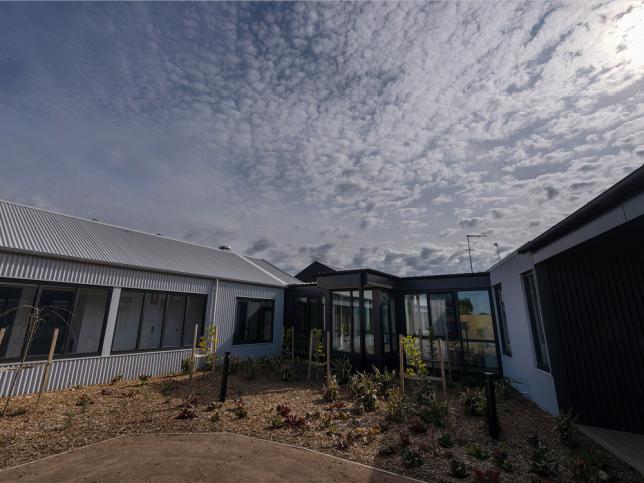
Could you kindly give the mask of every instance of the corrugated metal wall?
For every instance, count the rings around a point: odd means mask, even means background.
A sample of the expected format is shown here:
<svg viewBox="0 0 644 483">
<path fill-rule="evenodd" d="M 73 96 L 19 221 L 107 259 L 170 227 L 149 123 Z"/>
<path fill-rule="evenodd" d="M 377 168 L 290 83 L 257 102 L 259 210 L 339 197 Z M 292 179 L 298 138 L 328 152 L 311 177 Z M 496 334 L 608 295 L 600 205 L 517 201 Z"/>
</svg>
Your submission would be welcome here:
<svg viewBox="0 0 644 483">
<path fill-rule="evenodd" d="M 168 374 L 172 372 L 179 372 L 181 360 L 190 355 L 190 350 L 178 350 L 117 355 L 106 357 L 92 357 L 57 360 L 53 363 L 48 390 L 59 390 L 79 384 L 85 385 L 105 383 L 110 381 L 115 375 L 122 375 L 124 379 L 135 379 L 142 375 L 148 375 L 152 376 Z M 13 392 L 14 395 L 27 394 L 38 391 L 42 376 L 43 366 L 24 370 L 20 372 Z M 6 397 L 14 371 L 0 372 L 0 397 Z"/>
<path fill-rule="evenodd" d="M 258 286 L 220 281 L 216 312 L 213 319 L 220 328 L 220 341 L 219 352 L 230 351 L 233 355 L 244 358 L 248 357 L 257 358 L 267 355 L 280 355 L 283 327 L 284 289 Z M 273 343 L 232 346 L 237 302 L 237 297 L 243 297 L 269 299 L 273 299 L 275 303 Z"/>
<path fill-rule="evenodd" d="M 155 290 L 209 294 L 214 284 L 213 280 L 162 273 L 131 269 L 50 258 L 29 256 L 3 252 L 0 256 L 0 278 L 10 278 L 79 284 L 148 289 Z"/>
</svg>

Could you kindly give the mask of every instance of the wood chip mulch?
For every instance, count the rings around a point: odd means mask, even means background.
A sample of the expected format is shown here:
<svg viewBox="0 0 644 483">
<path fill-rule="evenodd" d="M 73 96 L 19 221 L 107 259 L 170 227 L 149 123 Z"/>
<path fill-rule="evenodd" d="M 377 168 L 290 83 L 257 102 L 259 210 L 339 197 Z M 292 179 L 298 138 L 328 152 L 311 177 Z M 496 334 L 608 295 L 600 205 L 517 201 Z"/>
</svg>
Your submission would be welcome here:
<svg viewBox="0 0 644 483">
<path fill-rule="evenodd" d="M 340 402 L 345 404 L 330 411 L 330 404 L 322 399 L 321 382 L 282 381 L 271 375 L 260 372 L 257 378 L 249 380 L 242 375 L 230 375 L 227 401 L 219 408 L 217 403 L 219 392 L 219 374 L 199 373 L 190 380 L 184 375 L 152 378 L 147 381 L 120 381 L 110 384 L 76 388 L 43 394 L 38 408 L 34 410 L 35 396 L 15 397 L 11 402 L 8 414 L 0 419 L 0 468 L 12 466 L 124 434 L 164 432 L 202 432 L 225 431 L 301 446 L 427 481 L 460 481 L 451 474 L 452 459 L 464 463 L 468 474 L 465 480 L 476 481 L 477 470 L 493 478 L 498 474 L 500 481 L 577 481 L 592 479 L 600 481 L 606 477 L 623 481 L 644 481 L 641 475 L 580 434 L 575 434 L 579 444 L 573 449 L 562 444 L 554 428 L 556 420 L 518 394 L 498 402 L 502 446 L 512 470 L 499 469 L 489 454 L 499 445 L 488 437 L 484 418 L 466 415 L 457 388 L 448 392 L 449 414 L 445 428 L 427 427 L 427 432 L 415 433 L 409 430 L 415 415 L 409 414 L 405 423 L 393 423 L 385 420 L 385 402 L 379 399 L 377 410 L 360 415 L 348 414 L 352 403 L 347 387 L 342 387 Z M 547 477 L 531 473 L 535 439 L 534 435 L 546 445 L 549 461 L 557 473 Z M 292 416 L 305 418 L 291 426 L 271 430 L 269 421 L 277 415 L 277 405 L 287 405 Z M 419 466 L 406 466 L 402 455 L 405 449 L 401 441 L 401 433 L 410 435 L 411 447 L 420 457 Z M 436 441 L 447 432 L 455 444 L 450 448 L 444 448 Z M 247 416 L 239 418 L 235 398 L 243 398 Z M 356 436 L 345 449 L 341 449 L 343 437 L 350 433 Z M 582 460 L 586 462 L 587 471 L 581 474 Z M 479 459 L 472 455 L 480 448 Z M 177 419 L 180 414 L 187 419 Z"/>
</svg>

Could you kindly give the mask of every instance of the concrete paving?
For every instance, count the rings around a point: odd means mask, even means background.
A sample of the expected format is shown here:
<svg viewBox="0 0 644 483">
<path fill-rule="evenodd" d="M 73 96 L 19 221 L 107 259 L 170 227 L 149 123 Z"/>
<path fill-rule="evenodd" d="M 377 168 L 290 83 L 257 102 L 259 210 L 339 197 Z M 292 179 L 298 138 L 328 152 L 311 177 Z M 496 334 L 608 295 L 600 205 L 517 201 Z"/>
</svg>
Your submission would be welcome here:
<svg viewBox="0 0 644 483">
<path fill-rule="evenodd" d="M 590 426 L 578 425 L 578 429 L 592 439 L 597 443 L 634 468 L 644 475 L 644 434 L 625 432 Z"/>
<path fill-rule="evenodd" d="M 229 433 L 209 433 L 205 434 L 160 434 L 128 435 L 104 441 L 15 467 L 0 471 L 0 481 L 44 482 L 49 481 L 103 482 L 142 481 L 166 482 L 205 481 L 230 482 L 274 482 L 291 481 L 324 482 L 370 481 L 388 483 L 409 482 L 414 480 L 356 463 L 302 448 Z"/>
</svg>

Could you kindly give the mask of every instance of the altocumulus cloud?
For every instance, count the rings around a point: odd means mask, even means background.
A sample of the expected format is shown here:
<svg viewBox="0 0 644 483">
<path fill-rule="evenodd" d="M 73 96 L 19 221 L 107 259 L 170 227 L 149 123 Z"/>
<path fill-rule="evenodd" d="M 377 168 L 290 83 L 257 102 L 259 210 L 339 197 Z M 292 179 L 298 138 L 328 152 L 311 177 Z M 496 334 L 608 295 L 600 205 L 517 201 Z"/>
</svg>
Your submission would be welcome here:
<svg viewBox="0 0 644 483">
<path fill-rule="evenodd" d="M 0 196 L 211 245 L 230 244 L 235 249 L 262 256 L 294 272 L 316 257 L 339 266 L 369 266 L 401 274 L 453 272 L 469 269 L 463 235 L 474 230 L 489 237 L 475 241 L 476 268 L 483 269 L 495 260 L 494 240 L 507 252 L 564 216 L 644 162 L 644 47 L 641 34 L 644 6 L 641 2 L 581 3 L 289 3 L 0 5 L 0 160 L 3 177 Z"/>
</svg>

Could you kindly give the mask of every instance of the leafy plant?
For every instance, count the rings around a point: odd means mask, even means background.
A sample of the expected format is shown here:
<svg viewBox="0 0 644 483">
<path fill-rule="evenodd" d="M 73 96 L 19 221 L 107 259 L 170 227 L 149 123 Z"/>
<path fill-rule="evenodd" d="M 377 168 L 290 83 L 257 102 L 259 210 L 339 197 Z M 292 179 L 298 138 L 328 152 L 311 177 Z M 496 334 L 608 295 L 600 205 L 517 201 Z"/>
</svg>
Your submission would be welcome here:
<svg viewBox="0 0 644 483">
<path fill-rule="evenodd" d="M 204 360 L 204 370 L 212 370 L 212 364 L 214 363 L 212 353 L 215 348 L 216 342 L 215 338 L 217 330 L 215 325 L 209 325 L 206 329 L 205 335 L 200 337 L 197 345 L 201 352 L 205 355 Z"/>
<path fill-rule="evenodd" d="M 276 415 L 269 420 L 269 425 L 270 429 L 277 429 L 282 428 L 286 425 L 286 421 L 285 418 L 279 415 Z"/>
<path fill-rule="evenodd" d="M 484 471 L 480 469 L 474 469 L 474 476 L 476 481 L 483 483 L 496 483 L 500 481 L 500 472 L 492 469 L 488 469 Z"/>
<path fill-rule="evenodd" d="M 370 444 L 380 432 L 380 428 L 377 426 L 371 426 L 369 427 L 356 427 L 352 433 L 352 437 L 354 441 L 359 441 L 366 445 Z"/>
<path fill-rule="evenodd" d="M 379 389 L 380 395 L 386 397 L 390 390 L 394 388 L 396 380 L 396 372 L 385 369 L 381 372 L 376 366 L 372 366 L 373 377 Z"/>
<path fill-rule="evenodd" d="M 448 414 L 448 407 L 447 402 L 442 400 L 436 393 L 434 390 L 432 392 L 424 394 L 422 398 L 422 404 L 418 410 L 418 415 L 425 421 L 433 424 L 438 427 L 444 427 Z"/>
<path fill-rule="evenodd" d="M 423 461 L 420 452 L 415 448 L 411 448 L 407 447 L 409 448 L 404 448 L 401 454 L 402 459 L 403 463 L 406 467 L 417 467 L 422 465 Z"/>
<path fill-rule="evenodd" d="M 469 448 L 468 453 L 471 456 L 479 460 L 485 460 L 489 458 L 491 453 L 487 450 L 478 446 L 473 446 Z"/>
<path fill-rule="evenodd" d="M 467 413 L 475 416 L 482 417 L 486 415 L 487 411 L 487 402 L 482 389 L 478 389 L 466 388 L 461 394 L 462 401 Z"/>
<path fill-rule="evenodd" d="M 287 425 L 291 428 L 304 428 L 306 425 L 306 420 L 304 417 L 298 416 L 294 414 L 290 414 L 285 418 L 286 422 Z"/>
<path fill-rule="evenodd" d="M 529 443 L 533 446 L 533 451 L 530 472 L 531 472 L 544 477 L 553 477 L 557 475 L 558 469 L 558 463 L 554 461 L 545 443 L 536 436 L 529 437 Z"/>
<path fill-rule="evenodd" d="M 354 441 L 353 436 L 353 431 L 349 431 L 345 433 L 334 433 L 335 442 L 335 446 L 337 449 L 346 450 L 352 445 Z"/>
<path fill-rule="evenodd" d="M 575 435 L 574 426 L 575 425 L 577 418 L 570 408 L 569 410 L 560 412 L 559 416 L 556 419 L 555 430 L 558 432 L 560 441 L 565 445 L 571 447 L 576 446 L 577 442 Z"/>
<path fill-rule="evenodd" d="M 235 401 L 235 405 L 232 411 L 238 419 L 242 419 L 246 417 L 248 415 L 248 411 L 245 403 L 243 399 L 238 397 Z"/>
<path fill-rule="evenodd" d="M 438 444 L 444 448 L 450 448 L 454 446 L 454 443 L 449 433 L 443 433 L 438 439 Z"/>
<path fill-rule="evenodd" d="M 323 396 L 324 400 L 332 402 L 336 401 L 339 395 L 339 386 L 335 376 L 331 376 L 327 379 L 326 384 L 323 385 Z"/>
<path fill-rule="evenodd" d="M 84 394 L 80 395 L 76 402 L 76 405 L 79 406 L 84 410 L 91 404 L 93 404 L 93 402 L 89 394 L 87 393 L 82 393 Z"/>
<path fill-rule="evenodd" d="M 378 454 L 381 456 L 388 456 L 392 455 L 396 453 L 397 449 L 396 445 L 390 441 L 388 441 L 378 450 Z"/>
<path fill-rule="evenodd" d="M 216 423 L 220 421 L 221 417 L 220 411 L 216 410 L 212 412 L 209 419 L 210 419 L 211 423 Z"/>
<path fill-rule="evenodd" d="M 207 403 L 205 410 L 209 412 L 212 411 L 219 409 L 223 406 L 223 403 L 214 401 L 211 401 Z"/>
<path fill-rule="evenodd" d="M 404 393 L 398 388 L 392 388 L 387 391 L 385 413 L 386 419 L 396 422 L 401 422 L 404 417 L 405 410 Z"/>
<path fill-rule="evenodd" d="M 196 412 L 198 401 L 198 397 L 195 395 L 190 395 L 186 400 L 181 403 L 179 407 L 180 411 L 176 419 L 193 419 L 199 416 Z"/>
<path fill-rule="evenodd" d="M 285 418 L 291 413 L 291 408 L 285 404 L 281 404 L 276 407 L 276 409 L 277 413 L 281 416 Z"/>
<path fill-rule="evenodd" d="M 420 350 L 418 338 L 410 335 L 402 338 L 402 345 L 407 361 L 408 366 L 405 371 L 408 374 L 414 376 L 420 376 L 427 375 L 428 371 Z"/>
<path fill-rule="evenodd" d="M 194 370 L 194 359 L 189 356 L 181 360 L 181 373 L 184 374 L 188 374 Z"/>
<path fill-rule="evenodd" d="M 450 474 L 455 477 L 460 479 L 464 479 L 469 475 L 469 471 L 466 465 L 461 461 L 457 459 L 452 459 L 450 463 Z"/>
<path fill-rule="evenodd" d="M 110 381 L 111 384 L 113 385 L 117 383 L 123 379 L 123 376 L 121 375 L 115 375 Z"/>
<path fill-rule="evenodd" d="M 613 469 L 605 459 L 590 455 L 586 455 L 576 460 L 572 467 L 572 475 L 574 480 L 592 483 L 597 483 L 616 480 L 615 476 L 612 474 Z"/>
<path fill-rule="evenodd" d="M 379 385 L 373 376 L 366 372 L 359 372 L 351 376 L 349 384 L 349 388 L 354 398 L 361 404 L 365 411 L 371 411 L 375 410 L 377 403 L 377 396 L 379 389 Z"/>
<path fill-rule="evenodd" d="M 351 378 L 352 367 L 351 363 L 347 357 L 332 360 L 332 371 L 336 377 L 339 384 L 347 384 Z"/>
<path fill-rule="evenodd" d="M 493 449 L 491 453 L 492 458 L 496 466 L 501 469 L 507 471 L 512 471 L 512 466 L 508 459 L 508 454 L 504 447 L 500 446 Z"/>
</svg>

